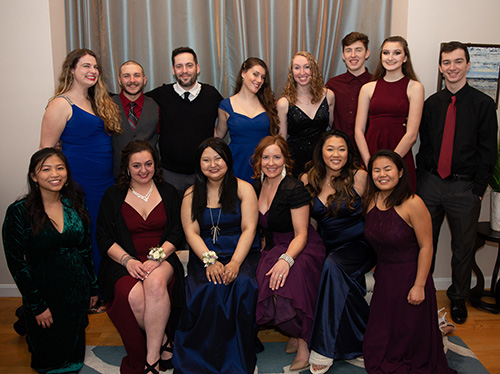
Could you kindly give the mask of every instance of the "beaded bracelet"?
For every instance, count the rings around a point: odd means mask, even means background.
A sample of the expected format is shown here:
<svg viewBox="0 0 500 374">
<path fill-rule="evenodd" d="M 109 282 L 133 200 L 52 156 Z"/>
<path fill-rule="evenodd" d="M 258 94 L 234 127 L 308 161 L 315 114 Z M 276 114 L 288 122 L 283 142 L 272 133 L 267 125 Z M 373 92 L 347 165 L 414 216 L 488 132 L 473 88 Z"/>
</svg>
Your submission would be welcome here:
<svg viewBox="0 0 500 374">
<path fill-rule="evenodd" d="M 292 267 L 294 263 L 294 259 L 292 257 L 285 253 L 284 253 L 278 258 L 287 262 L 290 268 Z"/>
<path fill-rule="evenodd" d="M 122 266 L 125 267 L 126 267 L 127 264 L 131 259 L 136 260 L 136 258 L 132 256 L 128 255 L 122 262 Z"/>
</svg>

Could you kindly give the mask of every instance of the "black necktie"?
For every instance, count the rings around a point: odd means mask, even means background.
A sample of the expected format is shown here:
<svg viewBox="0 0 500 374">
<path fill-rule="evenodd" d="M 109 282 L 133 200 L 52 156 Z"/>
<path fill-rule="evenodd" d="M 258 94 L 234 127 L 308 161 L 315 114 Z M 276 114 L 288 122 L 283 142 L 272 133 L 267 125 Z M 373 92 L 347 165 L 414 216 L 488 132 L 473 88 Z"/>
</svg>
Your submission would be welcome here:
<svg viewBox="0 0 500 374">
<path fill-rule="evenodd" d="M 186 102 L 190 102 L 189 98 L 190 92 L 186 91 L 185 93 L 184 91 L 184 99 Z"/>
</svg>

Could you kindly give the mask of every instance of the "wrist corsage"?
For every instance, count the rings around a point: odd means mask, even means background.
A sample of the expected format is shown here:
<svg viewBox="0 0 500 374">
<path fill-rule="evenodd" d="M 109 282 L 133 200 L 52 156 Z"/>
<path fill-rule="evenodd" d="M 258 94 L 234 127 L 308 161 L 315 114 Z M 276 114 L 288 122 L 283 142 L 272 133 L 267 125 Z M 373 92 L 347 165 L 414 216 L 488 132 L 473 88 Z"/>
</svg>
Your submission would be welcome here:
<svg viewBox="0 0 500 374">
<path fill-rule="evenodd" d="M 166 257 L 166 255 L 163 248 L 161 247 L 151 247 L 149 253 L 147 257 L 150 260 L 157 261 L 161 263 Z"/>
<path fill-rule="evenodd" d="M 214 264 L 218 258 L 217 254 L 213 251 L 202 252 L 202 260 L 204 264 L 204 267 L 207 267 Z"/>
</svg>

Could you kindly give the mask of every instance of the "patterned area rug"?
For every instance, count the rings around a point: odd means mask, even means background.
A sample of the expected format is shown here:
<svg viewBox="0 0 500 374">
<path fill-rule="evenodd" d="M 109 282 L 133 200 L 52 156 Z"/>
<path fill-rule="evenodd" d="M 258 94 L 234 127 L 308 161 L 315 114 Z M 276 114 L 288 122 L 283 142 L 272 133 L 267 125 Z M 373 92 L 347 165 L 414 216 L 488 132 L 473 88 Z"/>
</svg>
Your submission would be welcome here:
<svg viewBox="0 0 500 374">
<path fill-rule="evenodd" d="M 125 354 L 123 346 L 87 346 L 85 365 L 79 374 L 119 374 L 119 367 L 122 358 Z M 450 367 L 456 370 L 460 374 L 488 374 L 488 372 L 473 353 L 459 337 L 454 336 L 444 338 L 445 351 Z M 298 374 L 297 370 L 293 372 L 288 369 L 294 356 L 285 354 L 285 343 L 264 343 L 265 350 L 258 355 L 257 367 L 255 373 L 262 374 Z M 356 360 L 350 360 L 348 361 L 335 361 L 328 373 L 343 374 L 366 374 L 362 361 Z M 310 373 L 308 369 L 299 372 L 301 374 Z M 171 374 L 173 369 L 163 373 Z"/>
</svg>

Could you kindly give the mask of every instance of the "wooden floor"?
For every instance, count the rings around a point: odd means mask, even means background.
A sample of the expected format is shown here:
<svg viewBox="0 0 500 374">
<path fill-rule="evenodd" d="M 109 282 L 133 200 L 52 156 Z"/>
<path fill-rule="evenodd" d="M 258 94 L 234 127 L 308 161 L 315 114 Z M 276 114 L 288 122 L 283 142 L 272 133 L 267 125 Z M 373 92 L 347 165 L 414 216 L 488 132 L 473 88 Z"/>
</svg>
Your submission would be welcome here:
<svg viewBox="0 0 500 374">
<path fill-rule="evenodd" d="M 500 361 L 498 357 L 500 350 L 500 314 L 494 314 L 473 308 L 468 304 L 469 317 L 466 324 L 457 326 L 456 334 L 468 345 L 491 374 L 500 374 Z M 14 312 L 21 303 L 20 298 L 0 298 L 0 374 L 35 374 L 36 372 L 30 368 L 30 357 L 24 337 L 18 336 L 13 329 L 12 325 L 16 319 Z M 90 324 L 87 330 L 87 345 L 122 345 L 121 340 L 116 330 L 105 313 L 97 315 L 90 315 Z M 263 330 L 258 333 L 263 342 L 275 341 L 286 341 L 285 337 L 273 330 Z M 438 307 L 446 306 L 449 312 L 449 302 L 444 291 L 437 291 Z"/>
</svg>

